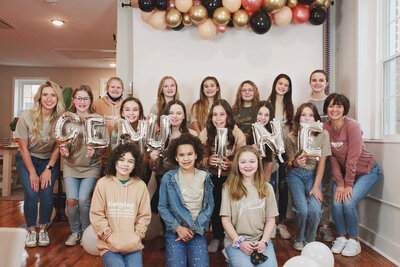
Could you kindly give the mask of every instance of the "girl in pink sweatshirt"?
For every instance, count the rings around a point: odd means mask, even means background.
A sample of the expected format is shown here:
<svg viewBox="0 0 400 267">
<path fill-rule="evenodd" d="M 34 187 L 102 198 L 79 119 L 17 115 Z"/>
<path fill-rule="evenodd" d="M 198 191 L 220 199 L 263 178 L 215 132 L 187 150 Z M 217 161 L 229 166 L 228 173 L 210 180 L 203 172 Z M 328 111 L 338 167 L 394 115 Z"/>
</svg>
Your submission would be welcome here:
<svg viewBox="0 0 400 267">
<path fill-rule="evenodd" d="M 324 111 L 329 116 L 330 120 L 324 123 L 324 129 L 329 132 L 330 138 L 332 155 L 330 158 L 334 183 L 333 192 L 334 196 L 332 213 L 335 221 L 337 232 L 340 236 L 334 241 L 331 249 L 333 253 L 340 253 L 345 256 L 355 256 L 361 252 L 361 247 L 358 238 L 358 218 L 357 205 L 376 185 L 379 181 L 381 177 L 381 171 L 373 156 L 368 152 L 362 138 L 362 132 L 359 123 L 352 119 L 345 117 L 348 113 L 350 107 L 350 103 L 346 96 L 339 94 L 333 93 L 326 98 L 324 105 Z M 345 238 L 348 234 L 349 239 Z"/>
</svg>

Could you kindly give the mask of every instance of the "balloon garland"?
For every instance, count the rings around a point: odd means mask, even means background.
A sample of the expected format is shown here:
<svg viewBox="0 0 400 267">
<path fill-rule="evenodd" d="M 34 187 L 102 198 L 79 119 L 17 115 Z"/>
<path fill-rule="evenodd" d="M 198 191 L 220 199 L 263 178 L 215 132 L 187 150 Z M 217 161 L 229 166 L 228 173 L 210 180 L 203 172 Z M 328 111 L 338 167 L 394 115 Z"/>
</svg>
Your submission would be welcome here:
<svg viewBox="0 0 400 267">
<path fill-rule="evenodd" d="M 138 7 L 141 11 L 141 17 L 144 22 L 151 25 L 154 29 L 159 30 L 170 29 L 175 31 L 179 31 L 186 27 L 193 25 L 197 27 L 199 37 L 204 40 L 210 40 L 218 33 L 225 33 L 229 27 L 234 27 L 240 29 L 252 28 L 250 29 L 257 34 L 264 34 L 268 32 L 274 22 L 277 26 L 283 26 L 292 22 L 296 24 L 302 24 L 308 21 L 312 25 L 319 25 L 323 24 L 327 17 L 327 9 L 333 4 L 333 0 L 139 0 L 131 3 L 131 7 Z"/>
</svg>

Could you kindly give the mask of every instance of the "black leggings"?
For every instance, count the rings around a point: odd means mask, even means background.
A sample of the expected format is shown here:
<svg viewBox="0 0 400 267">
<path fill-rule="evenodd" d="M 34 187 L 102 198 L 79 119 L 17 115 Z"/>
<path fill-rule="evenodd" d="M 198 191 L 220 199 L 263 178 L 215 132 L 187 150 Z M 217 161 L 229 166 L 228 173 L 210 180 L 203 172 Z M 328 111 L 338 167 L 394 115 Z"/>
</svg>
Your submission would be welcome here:
<svg viewBox="0 0 400 267">
<path fill-rule="evenodd" d="M 224 236 L 224 231 L 221 220 L 220 214 L 220 210 L 222 195 L 222 186 L 225 181 L 226 181 L 227 177 L 228 176 L 221 176 L 219 179 L 217 175 L 212 175 L 211 179 L 214 185 L 213 191 L 214 203 L 215 204 L 211 218 L 212 227 L 213 235 L 214 239 L 222 239 Z"/>
</svg>

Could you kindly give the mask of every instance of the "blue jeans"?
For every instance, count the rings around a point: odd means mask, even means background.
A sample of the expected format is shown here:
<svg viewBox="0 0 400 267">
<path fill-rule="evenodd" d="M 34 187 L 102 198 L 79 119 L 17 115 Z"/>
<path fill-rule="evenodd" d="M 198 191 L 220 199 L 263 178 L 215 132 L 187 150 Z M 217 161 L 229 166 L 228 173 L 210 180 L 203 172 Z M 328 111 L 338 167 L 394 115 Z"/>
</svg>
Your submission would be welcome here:
<svg viewBox="0 0 400 267">
<path fill-rule="evenodd" d="M 109 251 L 108 251 L 102 255 L 103 265 L 105 267 L 143 267 L 142 252 L 143 251 L 139 250 L 134 252 L 126 254 L 122 254 Z"/>
<path fill-rule="evenodd" d="M 295 221 L 296 239 L 299 241 L 313 242 L 315 239 L 316 232 L 322 212 L 321 206 L 314 196 L 309 197 L 309 193 L 314 185 L 315 177 L 315 172 L 302 168 L 295 168 L 289 172 L 288 181 L 289 190 L 291 194 L 293 203 L 293 209 Z"/>
<path fill-rule="evenodd" d="M 195 266 L 202 267 L 209 266 L 209 257 L 207 245 L 207 241 L 205 235 L 201 236 L 196 234 L 192 239 L 186 242 L 182 241 L 175 241 L 178 237 L 178 235 L 174 233 L 168 232 L 165 234 L 166 244 L 166 256 L 165 260 L 168 267 L 176 267 Z"/>
<path fill-rule="evenodd" d="M 69 199 L 73 199 L 78 200 L 78 205 L 71 208 L 67 203 L 67 214 L 72 233 L 77 233 L 81 232 L 80 227 L 81 222 L 82 224 L 82 232 L 90 225 L 89 214 L 90 207 L 91 201 L 91 196 L 98 178 L 79 178 L 65 177 L 64 182 L 67 202 Z"/>
<path fill-rule="evenodd" d="M 228 258 L 230 267 L 248 267 L 252 266 L 263 267 L 276 267 L 278 266 L 276 256 L 275 254 L 273 245 L 271 241 L 269 241 L 268 245 L 263 254 L 267 256 L 268 258 L 265 262 L 261 264 L 255 265 L 251 263 L 251 256 L 248 255 L 243 252 L 239 249 L 234 248 L 231 246 L 226 247 L 225 251 L 226 251 Z"/>
<path fill-rule="evenodd" d="M 53 189 L 55 180 L 59 171 L 59 160 L 55 165 L 51 173 L 51 184 L 45 189 L 43 191 L 39 185 L 39 191 L 37 194 L 31 187 L 30 178 L 29 173 L 19 152 L 18 152 L 16 156 L 16 166 L 19 178 L 23 188 L 24 192 L 24 214 L 27 226 L 27 230 L 28 228 L 35 227 L 37 223 L 38 203 L 40 197 L 39 222 L 40 227 L 49 223 L 53 207 Z M 41 159 L 31 156 L 32 162 L 38 176 L 40 177 L 46 166 L 48 165 L 49 159 Z"/>
<path fill-rule="evenodd" d="M 276 196 L 277 184 L 276 186 L 277 175 L 277 171 L 276 171 L 272 173 L 271 172 L 270 183 L 272 186 L 275 194 Z"/>
<path fill-rule="evenodd" d="M 335 222 L 338 235 L 346 235 L 347 232 L 351 238 L 358 238 L 358 216 L 357 205 L 364 197 L 368 195 L 371 190 L 376 186 L 381 177 L 381 170 L 378 164 L 376 162 L 370 171 L 370 172 L 357 178 L 354 183 L 352 189 L 353 197 L 350 201 L 344 202 L 337 202 L 333 199 L 333 207 L 332 211 L 333 217 Z M 333 196 L 337 186 L 335 182 L 334 184 L 333 191 Z"/>
</svg>

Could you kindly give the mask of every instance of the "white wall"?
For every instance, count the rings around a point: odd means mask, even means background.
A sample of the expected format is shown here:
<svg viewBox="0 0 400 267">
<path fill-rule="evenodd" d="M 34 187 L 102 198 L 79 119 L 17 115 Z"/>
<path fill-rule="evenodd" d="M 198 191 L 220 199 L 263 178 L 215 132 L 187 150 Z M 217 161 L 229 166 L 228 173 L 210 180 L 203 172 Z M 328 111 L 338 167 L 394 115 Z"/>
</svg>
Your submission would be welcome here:
<svg viewBox="0 0 400 267">
<path fill-rule="evenodd" d="M 348 0 L 344 1 L 335 1 L 336 17 L 336 92 L 342 93 L 349 97 L 352 106 L 349 116 L 358 120 L 363 128 L 364 138 L 375 138 L 380 136 L 377 125 L 381 124 L 381 108 L 378 102 L 382 90 L 381 71 L 378 58 L 379 52 L 378 45 L 381 38 L 379 34 L 380 21 L 379 8 L 381 1 L 367 0 Z M 398 228 L 400 217 L 400 195 L 398 191 L 400 184 L 398 177 L 398 169 L 400 150 L 400 142 L 391 142 L 366 140 L 368 150 L 373 154 L 383 171 L 383 178 L 371 194 L 359 204 L 359 222 L 360 238 L 376 250 L 400 266 L 400 232 Z"/>
<path fill-rule="evenodd" d="M 159 81 L 163 76 L 168 75 L 175 77 L 178 83 L 181 99 L 188 107 L 199 98 L 199 89 L 202 79 L 207 76 L 215 76 L 220 81 L 222 96 L 232 103 L 238 86 L 243 80 L 251 79 L 257 84 L 262 100 L 269 96 L 274 78 L 281 73 L 286 73 L 292 78 L 293 86 L 293 98 L 296 105 L 307 98 L 310 93 L 308 82 L 309 76 L 313 70 L 322 68 L 322 26 L 313 26 L 309 24 L 297 25 L 292 24 L 282 27 L 274 25 L 268 33 L 260 36 L 248 30 L 229 29 L 225 34 L 218 34 L 212 41 L 203 41 L 198 37 L 196 27 L 192 26 L 176 33 L 172 30 L 157 31 L 142 21 L 138 9 L 124 8 L 119 8 L 118 23 L 118 42 L 130 42 L 132 37 L 133 42 L 129 49 L 133 49 L 133 75 L 129 74 L 129 64 L 130 52 L 127 47 L 117 47 L 118 63 L 117 74 L 125 77 L 132 76 L 134 87 L 134 94 L 140 98 L 147 114 L 151 105 L 156 102 L 156 94 Z M 120 20 L 127 23 L 132 20 L 133 28 L 130 36 L 126 29 L 132 25 L 120 24 Z M 122 37 L 120 31 L 124 33 Z M 124 55 L 122 60 L 120 55 Z"/>
</svg>

